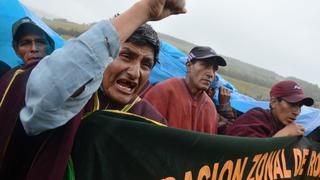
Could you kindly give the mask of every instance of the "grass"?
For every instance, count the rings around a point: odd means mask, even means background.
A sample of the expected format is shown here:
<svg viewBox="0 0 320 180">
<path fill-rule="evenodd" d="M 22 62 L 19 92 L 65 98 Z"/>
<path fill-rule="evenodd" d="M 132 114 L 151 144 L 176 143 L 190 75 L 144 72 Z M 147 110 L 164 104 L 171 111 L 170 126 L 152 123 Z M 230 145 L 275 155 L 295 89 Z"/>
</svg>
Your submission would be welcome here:
<svg viewBox="0 0 320 180">
<path fill-rule="evenodd" d="M 222 75 L 224 79 L 230 82 L 238 91 L 239 92 L 245 95 L 251 96 L 252 97 L 258 100 L 268 100 L 269 98 L 269 93 L 270 89 L 268 88 L 253 84 L 254 83 L 249 83 L 241 80 L 235 79 L 225 75 Z"/>
</svg>

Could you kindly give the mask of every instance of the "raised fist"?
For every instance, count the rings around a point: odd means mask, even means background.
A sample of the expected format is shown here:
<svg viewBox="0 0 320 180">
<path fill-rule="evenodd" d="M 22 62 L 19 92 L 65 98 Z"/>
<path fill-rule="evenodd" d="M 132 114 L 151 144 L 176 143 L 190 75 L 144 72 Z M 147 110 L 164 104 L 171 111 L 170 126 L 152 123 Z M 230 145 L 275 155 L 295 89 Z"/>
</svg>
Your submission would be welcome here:
<svg viewBox="0 0 320 180">
<path fill-rule="evenodd" d="M 141 2 L 148 6 L 149 18 L 150 21 L 154 21 L 159 20 L 174 14 L 186 13 L 185 4 L 185 0 L 142 0 Z"/>
</svg>

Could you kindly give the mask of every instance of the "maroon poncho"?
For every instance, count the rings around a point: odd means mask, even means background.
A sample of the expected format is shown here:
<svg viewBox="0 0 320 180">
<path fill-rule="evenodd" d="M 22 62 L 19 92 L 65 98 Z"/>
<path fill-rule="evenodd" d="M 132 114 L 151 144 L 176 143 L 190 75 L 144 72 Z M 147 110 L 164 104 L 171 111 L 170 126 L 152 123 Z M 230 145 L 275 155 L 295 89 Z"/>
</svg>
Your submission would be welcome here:
<svg viewBox="0 0 320 180">
<path fill-rule="evenodd" d="M 145 94 L 144 98 L 148 101 L 167 119 L 169 128 L 170 127 L 180 128 L 184 129 L 213 134 L 217 134 L 218 121 L 216 108 L 212 101 L 204 91 L 195 97 L 192 97 L 190 92 L 183 78 L 172 78 L 155 85 Z"/>
<path fill-rule="evenodd" d="M 259 138 L 271 137 L 277 132 L 285 126 L 279 121 L 274 118 L 271 113 L 270 110 L 266 110 L 261 108 L 254 108 L 245 113 L 235 120 L 232 126 L 228 128 L 225 134 L 226 135 L 238 136 L 247 137 L 261 137 Z"/>
<path fill-rule="evenodd" d="M 0 179 L 14 179 L 43 180 L 43 179 L 52 180 L 62 179 L 65 169 L 72 147 L 73 139 L 80 122 L 82 113 L 79 114 L 65 125 L 54 130 L 46 132 L 36 136 L 28 136 L 25 132 L 20 122 L 19 113 L 24 104 L 26 83 L 31 71 L 37 63 L 23 66 L 23 67 L 14 69 L 5 74 L 0 80 L 0 95 L 1 99 L 0 110 Z"/>
</svg>

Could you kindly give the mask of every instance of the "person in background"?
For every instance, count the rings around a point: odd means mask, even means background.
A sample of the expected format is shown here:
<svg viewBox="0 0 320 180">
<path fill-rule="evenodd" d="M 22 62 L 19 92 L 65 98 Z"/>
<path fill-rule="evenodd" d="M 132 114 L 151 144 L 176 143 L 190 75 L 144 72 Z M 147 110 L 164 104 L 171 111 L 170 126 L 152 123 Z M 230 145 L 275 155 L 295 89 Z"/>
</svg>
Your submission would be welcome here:
<svg viewBox="0 0 320 180">
<path fill-rule="evenodd" d="M 183 129 L 214 134 L 218 134 L 218 124 L 219 118 L 214 104 L 205 91 L 208 89 L 211 82 L 215 77 L 215 73 L 218 69 L 219 66 L 226 66 L 226 61 L 213 50 L 212 48 L 204 46 L 197 46 L 192 49 L 189 54 L 189 58 L 186 63 L 187 69 L 187 73 L 186 78 L 173 78 L 159 83 L 154 86 L 145 94 L 144 98 L 148 101 L 167 119 L 169 127 L 181 128 Z M 225 108 L 231 104 L 223 102 L 221 108 Z M 232 113 L 232 111 L 224 111 L 227 113 Z"/>
<path fill-rule="evenodd" d="M 226 130 L 226 135 L 249 137 L 257 137 L 261 138 L 270 137 L 293 136 L 304 136 L 304 128 L 300 125 L 295 122 L 301 111 L 301 107 L 304 105 L 308 106 L 312 106 L 315 101 L 311 98 L 305 96 L 303 92 L 302 87 L 294 81 L 290 80 L 285 80 L 277 83 L 271 88 L 270 95 L 270 109 L 254 108 L 245 113 L 235 120 L 232 126 Z"/>
<path fill-rule="evenodd" d="M 219 105 L 215 104 L 217 109 L 218 117 L 218 134 L 224 134 L 226 129 L 233 124 L 233 123 L 237 116 L 235 111 L 232 108 L 230 103 L 231 93 L 229 89 L 222 85 L 219 87 L 218 94 L 218 104 Z M 214 98 L 216 91 L 216 84 L 215 80 L 213 81 L 212 81 L 210 86 L 206 92 L 207 94 L 212 100 L 214 103 Z"/>
<path fill-rule="evenodd" d="M 17 56 L 21 58 L 25 64 L 28 64 L 39 61 L 47 55 L 51 54 L 55 48 L 55 44 L 53 40 L 43 29 L 38 26 L 28 17 L 24 17 L 15 22 L 12 27 L 12 46 Z"/>
<path fill-rule="evenodd" d="M 17 20 L 12 26 L 12 47 L 17 55 L 24 63 L 24 64 L 11 69 L 5 66 L 6 73 L 1 74 L 5 76 L 1 80 L 0 86 L 4 86 L 10 82 L 12 78 L 16 76 L 22 72 L 29 65 L 36 63 L 43 58 L 48 55 L 52 53 L 55 48 L 55 44 L 52 38 L 42 29 L 37 25 L 28 17 L 24 17 Z M 0 97 L 2 97 L 2 94 L 0 94 Z"/>
</svg>

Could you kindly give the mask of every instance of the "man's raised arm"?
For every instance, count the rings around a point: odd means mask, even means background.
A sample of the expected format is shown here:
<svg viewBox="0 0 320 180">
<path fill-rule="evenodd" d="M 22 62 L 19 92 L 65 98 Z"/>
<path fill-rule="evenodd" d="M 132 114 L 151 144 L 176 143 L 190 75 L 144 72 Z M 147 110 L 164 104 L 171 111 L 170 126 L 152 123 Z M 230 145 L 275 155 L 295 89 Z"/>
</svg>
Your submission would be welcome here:
<svg viewBox="0 0 320 180">
<path fill-rule="evenodd" d="M 22 109 L 20 113 L 20 118 L 26 132 L 31 135 L 36 135 L 46 130 L 55 128 L 63 125 L 73 118 L 85 105 L 89 100 L 94 92 L 98 89 L 101 83 L 103 73 L 106 67 L 118 54 L 120 43 L 125 41 L 139 26 L 148 21 L 159 20 L 174 14 L 185 13 L 184 0 L 141 0 L 121 15 L 116 17 L 110 21 L 101 21 L 77 38 L 68 42 L 63 48 L 57 50 L 50 55 L 41 60 L 38 65 L 34 68 L 28 80 L 25 100 L 27 104 Z M 76 96 L 72 96 L 80 89 L 84 89 Z"/>
</svg>

